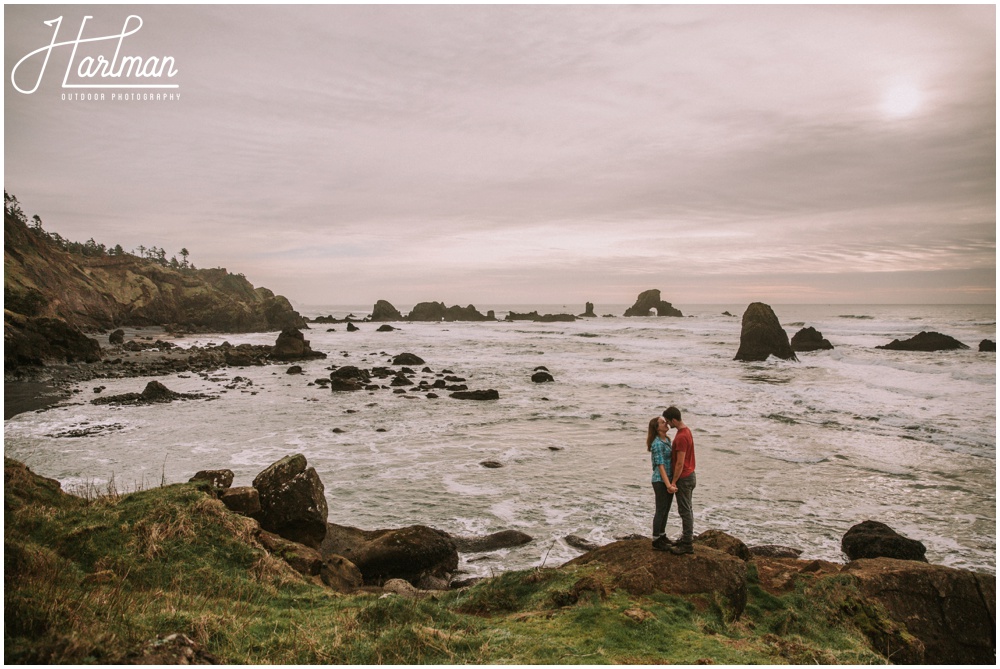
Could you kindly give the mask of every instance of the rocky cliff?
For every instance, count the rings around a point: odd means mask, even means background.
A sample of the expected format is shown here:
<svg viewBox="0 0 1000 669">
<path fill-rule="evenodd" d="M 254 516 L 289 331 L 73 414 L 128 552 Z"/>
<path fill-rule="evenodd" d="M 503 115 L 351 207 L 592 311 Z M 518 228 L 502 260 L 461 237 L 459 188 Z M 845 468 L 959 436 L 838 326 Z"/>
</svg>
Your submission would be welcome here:
<svg viewBox="0 0 1000 669">
<path fill-rule="evenodd" d="M 163 325 L 177 329 L 236 332 L 280 330 L 287 327 L 308 327 L 285 297 L 275 295 L 267 288 L 256 288 L 241 275 L 232 274 L 222 268 L 197 270 L 185 267 L 175 268 L 128 254 L 85 256 L 68 253 L 43 233 L 29 229 L 25 222 L 5 211 L 4 287 L 5 343 L 12 343 L 33 319 L 57 319 L 76 329 L 91 330 L 127 326 Z"/>
</svg>

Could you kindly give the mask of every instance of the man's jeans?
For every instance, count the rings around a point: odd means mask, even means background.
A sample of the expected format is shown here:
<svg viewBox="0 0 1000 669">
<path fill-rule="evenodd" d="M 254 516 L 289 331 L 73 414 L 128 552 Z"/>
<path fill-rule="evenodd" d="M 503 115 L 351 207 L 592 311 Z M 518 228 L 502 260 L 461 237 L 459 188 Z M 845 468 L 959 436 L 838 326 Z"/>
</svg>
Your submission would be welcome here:
<svg viewBox="0 0 1000 669">
<path fill-rule="evenodd" d="M 684 543 L 689 543 L 693 542 L 693 522 L 694 520 L 692 502 L 692 493 L 696 486 L 696 476 L 693 471 L 689 476 L 682 478 L 677 481 L 677 491 L 675 494 L 678 504 L 678 510 L 682 520 L 683 533 L 680 541 Z"/>
</svg>

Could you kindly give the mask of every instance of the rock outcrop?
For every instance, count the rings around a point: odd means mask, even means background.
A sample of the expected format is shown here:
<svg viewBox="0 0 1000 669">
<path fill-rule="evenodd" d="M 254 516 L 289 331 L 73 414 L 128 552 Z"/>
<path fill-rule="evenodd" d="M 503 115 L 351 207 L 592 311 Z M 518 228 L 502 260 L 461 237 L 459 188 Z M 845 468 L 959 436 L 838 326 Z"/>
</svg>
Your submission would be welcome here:
<svg viewBox="0 0 1000 669">
<path fill-rule="evenodd" d="M 786 360 L 797 361 L 797 357 L 792 349 L 787 335 L 770 306 L 757 302 L 749 305 L 743 316 L 739 350 L 734 359 L 738 361 L 764 361 L 771 355 Z"/>
<path fill-rule="evenodd" d="M 101 350 L 99 342 L 83 334 L 80 330 L 60 319 L 43 317 L 28 317 L 5 310 L 4 333 L 4 358 L 5 370 L 27 365 L 43 365 L 49 363 L 97 362 L 101 360 Z"/>
<path fill-rule="evenodd" d="M 149 404 L 166 403 L 178 400 L 211 399 L 209 395 L 193 393 L 185 394 L 171 391 L 158 381 L 150 381 L 141 393 L 127 393 L 103 397 L 91 400 L 91 404 L 98 405 L 130 405 L 135 406 Z"/>
<path fill-rule="evenodd" d="M 996 344 L 993 340 L 985 339 L 979 343 L 978 352 L 996 352 Z"/>
<path fill-rule="evenodd" d="M 577 317 L 571 314 L 547 314 L 541 315 L 536 311 L 525 313 L 521 313 L 510 311 L 504 319 L 509 322 L 518 321 L 547 322 L 574 322 Z"/>
<path fill-rule="evenodd" d="M 881 604 L 893 620 L 905 626 L 908 633 L 917 638 L 923 647 L 922 656 L 912 654 L 904 659 L 892 658 L 898 662 L 950 665 L 961 664 L 995 664 L 995 649 L 995 576 L 906 560 L 879 558 L 853 561 L 844 568 L 843 573 L 852 577 L 863 594 Z"/>
<path fill-rule="evenodd" d="M 393 357 L 392 362 L 393 365 L 421 365 L 426 364 L 424 360 L 418 356 L 412 353 L 402 353 Z"/>
<path fill-rule="evenodd" d="M 411 321 L 428 321 L 432 322 L 449 321 L 471 321 L 475 322 L 488 320 L 488 317 L 482 314 L 472 305 L 463 308 L 458 306 L 446 307 L 442 302 L 424 302 L 416 304 L 405 319 Z"/>
<path fill-rule="evenodd" d="M 909 339 L 903 340 L 895 339 L 889 344 L 875 347 L 879 349 L 907 351 L 933 352 L 934 351 L 968 349 L 969 347 L 950 336 L 935 332 L 923 331 Z"/>
<path fill-rule="evenodd" d="M 390 302 L 383 300 L 378 300 L 373 307 L 371 318 L 370 320 L 374 322 L 397 321 L 405 320 L 402 315 Z"/>
<path fill-rule="evenodd" d="M 271 353 L 271 358 L 283 361 L 314 359 L 328 357 L 325 353 L 313 351 L 308 340 L 305 339 L 301 331 L 296 328 L 286 328 L 279 335 Z"/>
<path fill-rule="evenodd" d="M 674 307 L 668 302 L 662 300 L 660 291 L 657 289 L 652 289 L 640 293 L 634 305 L 625 311 L 624 316 L 629 317 L 638 317 L 649 316 L 651 311 L 655 309 L 657 316 L 661 316 L 682 317 L 682 312 Z"/>
<path fill-rule="evenodd" d="M 850 560 L 885 557 L 904 560 L 926 561 L 926 547 L 919 541 L 902 536 L 887 525 L 878 521 L 866 520 L 850 528 L 842 537 L 841 548 Z"/>
<path fill-rule="evenodd" d="M 233 471 L 228 469 L 220 470 L 202 470 L 196 473 L 188 482 L 192 482 L 205 481 L 215 488 L 224 489 L 229 489 L 233 482 L 235 475 Z"/>
<path fill-rule="evenodd" d="M 578 317 L 585 318 L 592 318 L 596 317 L 594 310 L 594 304 L 590 302 L 585 302 L 585 312 Z"/>
<path fill-rule="evenodd" d="M 791 347 L 794 352 L 811 352 L 819 350 L 831 350 L 835 348 L 827 339 L 823 338 L 822 334 L 812 327 L 807 327 L 799 330 L 792 338 L 790 343 Z"/>
<path fill-rule="evenodd" d="M 466 553 L 485 552 L 524 545 L 534 540 L 530 535 L 516 530 L 503 530 L 481 537 L 466 537 L 450 536 L 459 552 Z"/>
<path fill-rule="evenodd" d="M 415 584 L 427 575 L 447 579 L 458 567 L 458 553 L 454 541 L 445 533 L 426 526 L 418 525 L 395 529 L 385 529 L 369 531 L 330 523 L 320 550 L 323 556 L 340 555 L 355 564 L 362 574 L 366 584 L 376 585 L 393 578 L 400 578 Z"/>
<path fill-rule="evenodd" d="M 488 389 L 486 390 L 462 391 L 451 392 L 449 396 L 452 398 L 462 400 L 476 400 L 480 401 L 495 400 L 499 400 L 499 394 L 497 390 L 493 389 Z"/>
<path fill-rule="evenodd" d="M 747 566 L 743 560 L 718 550 L 696 543 L 693 554 L 678 556 L 669 552 L 652 550 L 649 538 L 614 542 L 591 551 L 564 564 L 561 569 L 597 563 L 602 566 L 602 577 L 609 587 L 621 588 L 636 596 L 647 595 L 657 592 L 680 595 L 720 595 L 728 601 L 730 612 L 734 619 L 741 615 L 747 603 Z"/>
<path fill-rule="evenodd" d="M 259 493 L 261 511 L 255 517 L 264 529 L 285 538 L 318 549 L 326 534 L 328 510 L 324 488 L 314 468 L 307 466 L 306 458 L 301 453 L 283 458 L 259 473 L 252 483 Z"/>
</svg>

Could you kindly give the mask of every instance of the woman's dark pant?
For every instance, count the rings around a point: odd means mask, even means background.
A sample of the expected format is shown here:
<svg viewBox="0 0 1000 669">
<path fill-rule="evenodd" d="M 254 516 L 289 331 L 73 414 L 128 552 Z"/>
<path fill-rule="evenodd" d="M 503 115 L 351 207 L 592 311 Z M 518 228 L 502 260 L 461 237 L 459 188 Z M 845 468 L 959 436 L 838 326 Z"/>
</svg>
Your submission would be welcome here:
<svg viewBox="0 0 1000 669">
<path fill-rule="evenodd" d="M 696 477 L 694 471 L 688 476 L 677 481 L 677 486 L 678 510 L 682 520 L 683 532 L 681 541 L 685 543 L 691 543 L 693 540 L 693 518 L 692 495 L 693 491 L 696 486 Z"/>
<path fill-rule="evenodd" d="M 670 509 L 672 505 L 674 495 L 668 492 L 665 482 L 659 481 L 652 483 L 655 496 L 655 511 L 653 519 L 653 537 L 655 538 L 664 534 L 667 520 Z"/>
</svg>

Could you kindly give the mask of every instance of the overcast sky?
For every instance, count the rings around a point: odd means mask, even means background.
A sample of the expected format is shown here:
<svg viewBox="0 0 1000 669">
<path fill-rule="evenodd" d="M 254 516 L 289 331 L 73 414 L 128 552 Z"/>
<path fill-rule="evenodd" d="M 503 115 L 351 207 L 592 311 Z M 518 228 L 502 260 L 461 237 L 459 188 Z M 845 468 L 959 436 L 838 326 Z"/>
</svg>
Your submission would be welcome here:
<svg viewBox="0 0 1000 669">
<path fill-rule="evenodd" d="M 302 305 L 390 302 L 402 308 L 430 300 L 463 305 L 629 303 L 644 289 L 657 288 L 672 303 L 994 303 L 996 279 L 996 19 L 994 6 L 214 6 L 5 6 L 5 11 L 5 186 L 46 228 L 73 240 L 164 247 L 169 257 L 185 246 L 198 267 L 223 266 Z M 177 75 L 144 80 L 177 85 L 174 101 L 114 101 L 121 89 L 63 89 L 67 69 L 70 83 L 127 81 L 77 76 L 83 57 L 112 59 L 119 39 L 81 45 L 71 67 L 72 45 L 53 48 L 37 91 L 23 95 L 12 86 L 12 68 L 22 57 L 53 42 L 53 28 L 42 22 L 62 16 L 57 41 L 74 40 L 87 14 L 83 37 L 119 35 L 129 13 L 142 17 L 142 30 L 121 40 L 120 56 L 173 58 Z M 25 91 L 38 80 L 45 53 L 38 53 L 18 69 L 16 83 Z M 105 93 L 104 101 L 62 100 L 80 92 Z"/>
</svg>

